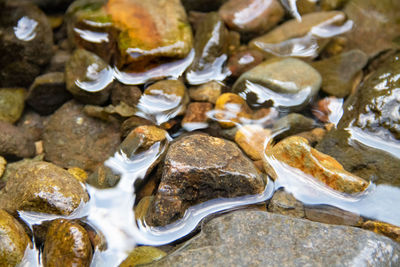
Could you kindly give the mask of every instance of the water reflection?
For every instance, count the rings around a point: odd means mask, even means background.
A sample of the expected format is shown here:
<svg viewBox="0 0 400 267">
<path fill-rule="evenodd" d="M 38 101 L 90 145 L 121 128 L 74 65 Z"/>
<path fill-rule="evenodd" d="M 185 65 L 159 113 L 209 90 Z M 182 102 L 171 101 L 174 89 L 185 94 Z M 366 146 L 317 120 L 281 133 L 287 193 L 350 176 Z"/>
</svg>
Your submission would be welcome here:
<svg viewBox="0 0 400 267">
<path fill-rule="evenodd" d="M 101 68 L 97 63 L 93 63 L 87 67 L 85 78 L 85 80 L 76 80 L 75 82 L 76 86 L 77 86 L 81 89 L 88 92 L 98 92 L 106 88 L 113 80 L 114 79 L 113 74 L 113 70 L 108 66 L 105 68 Z"/>
<path fill-rule="evenodd" d="M 14 33 L 16 37 L 20 40 L 25 41 L 29 41 L 33 40 L 36 36 L 36 29 L 38 25 L 38 22 L 25 16 L 24 16 L 18 20 L 17 26 L 14 27 Z"/>
</svg>

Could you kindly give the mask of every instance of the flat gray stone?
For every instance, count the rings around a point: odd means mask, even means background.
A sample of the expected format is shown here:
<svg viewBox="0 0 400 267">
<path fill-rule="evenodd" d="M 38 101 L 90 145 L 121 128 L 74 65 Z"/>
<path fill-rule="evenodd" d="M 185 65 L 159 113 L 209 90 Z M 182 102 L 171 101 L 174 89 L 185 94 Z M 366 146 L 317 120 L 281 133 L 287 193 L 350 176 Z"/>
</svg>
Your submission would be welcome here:
<svg viewBox="0 0 400 267">
<path fill-rule="evenodd" d="M 400 245 L 388 238 L 362 229 L 351 227 L 328 225 L 260 211 L 243 210 L 231 213 L 214 219 L 204 225 L 201 233 L 185 243 L 180 249 L 159 261 L 150 266 L 400 266 Z"/>
</svg>

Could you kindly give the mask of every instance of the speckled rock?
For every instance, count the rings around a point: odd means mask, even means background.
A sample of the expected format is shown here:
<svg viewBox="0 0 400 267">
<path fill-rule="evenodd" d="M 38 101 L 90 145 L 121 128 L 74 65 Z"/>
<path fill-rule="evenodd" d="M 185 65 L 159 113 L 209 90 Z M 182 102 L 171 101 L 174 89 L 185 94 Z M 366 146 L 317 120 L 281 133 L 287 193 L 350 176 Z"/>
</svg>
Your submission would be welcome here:
<svg viewBox="0 0 400 267">
<path fill-rule="evenodd" d="M 352 174 L 343 169 L 343 166 L 333 158 L 320 152 L 309 146 L 308 141 L 302 137 L 292 136 L 283 140 L 271 148 L 267 148 L 266 151 L 267 156 L 272 156 L 276 159 L 292 167 L 300 170 L 306 174 L 310 175 L 333 189 L 346 193 L 355 193 L 363 191 L 367 187 L 369 183 L 363 179 Z M 268 169 L 268 163 L 266 162 L 266 169 Z"/>
<path fill-rule="evenodd" d="M 0 33 L 0 60 L 1 64 L 0 69 L 0 87 L 11 87 L 20 86 L 25 87 L 29 86 L 35 77 L 39 75 L 41 67 L 49 62 L 52 54 L 53 38 L 52 31 L 45 14 L 38 8 L 29 1 L 6 1 L 5 7 L 0 8 Z"/>
<path fill-rule="evenodd" d="M 76 266 L 89 267 L 92 256 L 92 246 L 88 234 L 85 229 L 76 222 L 62 219 L 58 219 L 52 222 L 47 232 L 43 250 L 43 262 L 45 267 L 59 266 L 61 261 L 63 266 L 70 267 Z"/>
<path fill-rule="evenodd" d="M 115 152 L 120 142 L 119 125 L 104 122 L 98 119 L 92 118 L 86 115 L 83 111 L 83 106 L 75 101 L 71 101 L 66 103 L 60 108 L 50 117 L 45 129 L 43 136 L 43 144 L 47 160 L 65 168 L 72 167 L 79 167 L 85 170 L 93 171 L 97 165 L 101 164 Z"/>
<path fill-rule="evenodd" d="M 0 120 L 5 122 L 14 123 L 20 118 L 23 112 L 25 104 L 25 99 L 26 93 L 25 89 L 21 88 L 0 88 Z"/>
<path fill-rule="evenodd" d="M 47 115 L 52 113 L 68 100 L 71 99 L 71 95 L 65 88 L 64 72 L 54 72 L 52 73 L 47 73 L 43 75 L 36 77 L 33 83 L 29 89 L 26 101 L 32 108 L 42 115 Z"/>
<path fill-rule="evenodd" d="M 400 81 L 398 78 L 400 74 L 400 53 L 391 56 L 373 73 L 366 79 L 354 95 L 349 98 L 344 107 L 344 112 L 342 117 L 338 124 L 336 129 L 329 131 L 322 141 L 318 144 L 317 149 L 322 152 L 332 156 L 342 163 L 345 169 L 365 179 L 374 181 L 377 183 L 385 183 L 400 186 L 400 178 L 399 174 L 400 170 L 400 103 L 399 99 L 400 87 Z"/>
<path fill-rule="evenodd" d="M 230 0 L 220 7 L 219 13 L 230 29 L 243 33 L 258 35 L 265 33 L 277 24 L 283 17 L 285 12 L 278 0 Z"/>
<path fill-rule="evenodd" d="M 171 144 L 165 158 L 161 181 L 156 194 L 155 199 L 147 215 L 146 221 L 153 225 L 165 225 L 181 217 L 189 206 L 220 197 L 231 197 L 261 193 L 264 189 L 264 181 L 252 163 L 234 143 L 226 140 L 209 136 L 204 134 L 194 134 L 180 138 Z"/>
<path fill-rule="evenodd" d="M 29 137 L 27 133 L 20 128 L 8 123 L 0 121 L 0 155 L 6 157 L 6 158 L 11 157 L 23 158 L 27 157 L 31 157 L 35 155 L 35 148 L 34 143 Z"/>
<path fill-rule="evenodd" d="M 132 267 L 143 264 L 150 263 L 154 261 L 158 260 L 166 256 L 165 252 L 155 247 L 143 246 L 139 247 L 136 247 L 128 256 L 119 266 L 120 267 Z"/>
<path fill-rule="evenodd" d="M 15 218 L 10 215 L 5 211 L 0 209 L 0 265 L 4 267 L 13 267 L 18 265 L 21 261 L 24 256 L 26 248 L 31 244 L 30 240 L 23 227 Z"/>
<path fill-rule="evenodd" d="M 97 55 L 83 49 L 76 49 L 66 64 L 65 71 L 65 76 L 66 88 L 75 98 L 84 103 L 91 104 L 102 104 L 108 100 L 112 88 L 113 74 L 111 68 L 99 57 Z"/>
<path fill-rule="evenodd" d="M 75 177 L 63 169 L 51 163 L 40 161 L 28 161 L 18 167 L 7 181 L 5 186 L 0 192 L 0 208 L 14 212 L 18 210 L 42 212 L 47 213 L 63 215 L 70 215 L 82 202 L 87 202 L 89 198 L 84 188 Z"/>
<path fill-rule="evenodd" d="M 272 106 L 282 109 L 299 110 L 309 103 L 312 98 L 317 94 L 321 85 L 322 79 L 320 75 L 313 67 L 301 60 L 293 58 L 275 58 L 263 62 L 240 76 L 233 86 L 233 91 L 246 99 L 251 108 L 255 108 Z"/>
<path fill-rule="evenodd" d="M 327 225 L 260 211 L 237 211 L 214 219 L 204 225 L 201 234 L 185 243 L 181 249 L 152 264 L 151 266 L 276 266 L 363 266 L 395 266 L 400 264 L 400 245 L 386 237 L 380 236 L 374 233 L 360 229 L 351 227 Z"/>
<path fill-rule="evenodd" d="M 183 128 L 184 128 L 189 131 L 192 131 L 198 129 L 207 128 L 208 124 L 207 122 L 209 118 L 207 114 L 211 109 L 212 111 L 213 106 L 211 103 L 193 102 L 188 105 L 188 106 L 187 110 L 183 119 L 181 123 Z"/>
<path fill-rule="evenodd" d="M 352 91 L 353 87 L 353 83 L 357 81 L 357 76 L 367 63 L 368 62 L 368 58 L 366 54 L 359 50 L 352 50 L 333 57 L 312 63 L 312 66 L 321 74 L 322 78 L 322 84 L 321 89 L 328 94 L 341 98 L 348 96 Z"/>
</svg>

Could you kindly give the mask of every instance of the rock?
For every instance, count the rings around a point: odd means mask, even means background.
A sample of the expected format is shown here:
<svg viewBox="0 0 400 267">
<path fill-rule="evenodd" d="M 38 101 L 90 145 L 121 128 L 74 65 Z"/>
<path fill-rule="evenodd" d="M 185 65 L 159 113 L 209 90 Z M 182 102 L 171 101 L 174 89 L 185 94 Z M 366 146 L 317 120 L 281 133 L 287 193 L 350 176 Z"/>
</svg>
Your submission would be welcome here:
<svg viewBox="0 0 400 267">
<path fill-rule="evenodd" d="M 318 11 L 319 7 L 317 5 L 317 1 L 311 0 L 297 0 L 296 3 L 297 9 L 300 15 L 304 15 L 310 13 Z"/>
<path fill-rule="evenodd" d="M 97 118 L 106 122 L 113 123 L 118 123 L 121 119 L 130 117 L 135 115 L 136 113 L 136 109 L 130 106 L 124 102 L 123 101 L 118 104 L 119 105 L 113 106 L 115 105 L 109 105 L 104 107 L 95 105 L 85 105 L 84 109 L 84 113 L 89 116 L 95 118 Z"/>
<path fill-rule="evenodd" d="M 51 61 L 48 67 L 47 72 L 64 72 L 65 70 L 65 66 L 69 59 L 71 55 L 72 54 L 68 51 L 61 50 L 57 50 L 54 55 L 51 59 Z"/>
<path fill-rule="evenodd" d="M 229 69 L 231 73 L 231 77 L 236 78 L 247 71 L 248 71 L 262 62 L 264 58 L 263 54 L 257 50 L 251 49 L 247 49 L 249 50 L 240 51 L 230 57 L 227 64 L 227 68 Z"/>
<path fill-rule="evenodd" d="M 155 83 L 146 88 L 137 106 L 138 111 L 137 115 L 155 122 L 161 124 L 168 121 L 178 115 L 183 115 L 184 112 L 189 99 L 185 85 L 179 80 L 163 80 Z"/>
<path fill-rule="evenodd" d="M 29 137 L 26 132 L 19 128 L 9 123 L 4 122 L 0 121 L 0 155 L 9 158 L 7 157 L 28 158 L 34 156 L 35 152 L 35 148 L 34 143 Z"/>
<path fill-rule="evenodd" d="M 92 246 L 88 234 L 85 229 L 76 222 L 63 219 L 57 219 L 52 222 L 47 232 L 43 250 L 43 262 L 45 267 L 56 266 L 62 262 L 62 266 L 84 266 L 89 267 L 91 262 L 92 254 Z"/>
<path fill-rule="evenodd" d="M 51 163 L 40 161 L 29 161 L 19 165 L 19 167 L 7 181 L 5 186 L 0 192 L 0 208 L 13 212 L 19 210 L 39 212 L 61 215 L 68 215 L 78 208 L 80 204 L 88 201 L 89 197 L 84 188 L 76 178 L 65 170 Z"/>
<path fill-rule="evenodd" d="M 75 0 L 33 0 L 33 2 L 43 9 L 49 12 L 62 12 Z"/>
<path fill-rule="evenodd" d="M 115 152 L 120 142 L 119 125 L 104 122 L 100 120 L 89 117 L 83 111 L 83 105 L 73 101 L 69 101 L 60 108 L 50 117 L 45 129 L 43 136 L 43 143 L 46 156 L 46 160 L 50 161 L 65 168 L 72 167 L 78 167 L 88 171 L 93 171 L 98 165 L 102 163 Z"/>
<path fill-rule="evenodd" d="M 46 122 L 47 117 L 43 117 L 31 110 L 26 110 L 23 114 L 21 118 L 19 120 L 17 124 L 18 128 L 19 128 L 29 136 L 29 140 L 30 139 L 34 141 L 38 141 L 41 140 L 45 122 Z"/>
<path fill-rule="evenodd" d="M 166 256 L 167 254 L 163 251 L 155 247 L 143 246 L 139 247 L 136 247 L 128 256 L 119 266 L 120 267 L 132 267 L 143 264 L 150 263 L 154 261 L 156 261 Z"/>
<path fill-rule="evenodd" d="M 79 181 L 82 183 L 85 183 L 88 177 L 88 175 L 85 171 L 80 168 L 76 167 L 71 167 L 73 168 L 68 168 L 67 172 L 68 171 L 71 174 Z"/>
<path fill-rule="evenodd" d="M 235 126 L 239 123 L 246 121 L 246 119 L 250 119 L 252 115 L 252 110 L 248 106 L 245 100 L 236 94 L 232 93 L 224 93 L 217 99 L 215 107 L 215 113 L 214 117 L 223 128 L 231 128 Z"/>
<path fill-rule="evenodd" d="M 120 175 L 114 173 L 110 168 L 103 165 L 99 165 L 88 177 L 89 178 L 85 181 L 89 184 L 97 188 L 111 188 L 115 186 L 119 181 L 120 179 Z"/>
<path fill-rule="evenodd" d="M 399 244 L 385 237 L 357 228 L 322 224 L 261 211 L 237 211 L 214 219 L 204 225 L 201 234 L 185 243 L 179 250 L 152 264 L 152 266 L 253 266 L 351 266 L 357 265 L 386 266 L 391 266 L 400 264 L 400 248 Z"/>
<path fill-rule="evenodd" d="M 268 205 L 268 211 L 274 213 L 290 216 L 298 218 L 304 218 L 305 216 L 305 209 L 303 204 L 299 201 L 291 194 L 287 192 L 283 189 L 282 189 L 275 192 Z"/>
<path fill-rule="evenodd" d="M 220 16 L 215 12 L 211 12 L 206 15 L 204 19 L 200 22 L 196 32 L 194 41 L 195 54 L 195 58 L 191 66 L 186 73 L 186 78 L 189 83 L 193 85 L 197 85 L 212 81 L 212 80 L 221 81 L 227 77 L 229 73 L 224 66 L 228 58 L 229 38 L 229 33 Z"/>
<path fill-rule="evenodd" d="M 310 220 L 323 223 L 330 224 L 340 225 L 357 226 L 361 226 L 363 219 L 357 214 L 340 209 L 335 207 L 329 206 L 305 206 L 305 217 Z"/>
<path fill-rule="evenodd" d="M 84 103 L 91 104 L 102 104 L 108 100 L 111 90 L 113 78 L 113 71 L 100 57 L 88 51 L 81 49 L 76 49 L 66 64 L 65 71 L 65 76 L 66 88 L 75 98 Z"/>
<path fill-rule="evenodd" d="M 339 27 L 345 23 L 346 17 L 344 13 L 339 11 L 329 11 L 327 12 L 316 12 L 304 15 L 300 23 L 295 19 L 290 20 L 280 25 L 264 35 L 263 35 L 252 40 L 249 44 L 250 48 L 254 48 L 264 52 L 266 56 L 271 57 L 272 55 L 285 57 L 290 56 L 313 58 L 317 56 L 322 49 L 329 41 L 329 37 L 333 37 L 331 33 L 327 39 L 323 34 L 320 37 L 317 30 L 324 31 L 326 27 Z"/>
<path fill-rule="evenodd" d="M 325 93 L 341 98 L 348 96 L 352 92 L 353 84 L 357 79 L 358 74 L 359 74 L 368 62 L 368 58 L 366 54 L 359 50 L 351 50 L 351 51 L 344 53 L 338 55 L 333 57 L 312 63 L 312 66 L 321 74 L 322 78 L 322 84 L 321 88 Z"/>
<path fill-rule="evenodd" d="M 278 0 L 230 0 L 220 7 L 219 13 L 222 18 L 228 27 L 243 34 L 260 35 L 265 33 L 276 25 L 283 17 L 285 12 Z"/>
<path fill-rule="evenodd" d="M 6 267 L 13 267 L 18 265 L 24 257 L 25 251 L 30 244 L 31 244 L 30 240 L 23 227 L 15 218 L 10 215 L 5 211 L 0 209 L 0 265 Z"/>
<path fill-rule="evenodd" d="M 372 231 L 376 233 L 384 235 L 398 242 L 400 242 L 400 227 L 383 222 L 375 221 L 367 221 L 363 223 L 362 228 Z"/>
<path fill-rule="evenodd" d="M 68 13 L 68 32 L 69 38 L 74 40 L 78 45 L 97 54 L 107 61 L 113 57 L 117 60 L 117 64 L 120 68 L 127 66 L 130 71 L 142 71 L 150 65 L 154 65 L 162 61 L 169 61 L 186 57 L 192 49 L 193 38 L 190 26 L 187 21 L 186 13 L 179 0 L 164 1 L 154 0 L 145 1 L 135 0 L 113 0 L 108 2 L 102 1 L 79 1 L 70 6 Z M 100 38 L 94 41 L 89 35 L 95 31 Z"/>
<path fill-rule="evenodd" d="M 139 126 L 146 125 L 152 125 L 154 124 L 150 121 L 146 119 L 136 116 L 132 116 L 124 121 L 121 126 L 121 133 L 122 137 L 126 137 L 133 129 Z"/>
<path fill-rule="evenodd" d="M 312 111 L 313 115 L 317 118 L 322 122 L 327 123 L 333 123 L 336 125 L 340 120 L 343 114 L 343 99 L 339 99 L 331 96 L 332 97 L 326 97 L 318 101 L 316 105 L 313 107 Z"/>
<path fill-rule="evenodd" d="M 271 137 L 271 132 L 269 129 L 265 129 L 259 125 L 245 125 L 240 127 L 238 131 L 236 132 L 235 137 L 235 141 L 238 146 L 253 160 L 259 160 L 263 158 L 264 150 L 264 145 L 265 141 Z"/>
<path fill-rule="evenodd" d="M 136 107 L 142 94 L 141 90 L 136 86 L 132 86 L 126 85 L 116 82 L 115 81 L 111 94 L 111 101 L 114 106 L 116 106 L 122 102 L 124 102 L 130 106 L 132 107 Z"/>
<path fill-rule="evenodd" d="M 333 10 L 342 8 L 345 3 L 349 1 L 347 0 L 320 0 L 320 5 L 322 9 L 323 10 L 327 11 L 329 10 Z"/>
<path fill-rule="evenodd" d="M 186 113 L 181 123 L 183 128 L 189 131 L 193 131 L 193 130 L 206 128 L 208 127 L 208 123 L 206 122 L 210 119 L 206 113 L 213 109 L 213 105 L 211 103 L 193 102 L 188 105 L 188 107 Z"/>
<path fill-rule="evenodd" d="M 0 60 L 1 64 L 0 69 L 0 87 L 25 87 L 29 86 L 35 77 L 39 75 L 41 67 L 45 65 L 50 61 L 52 53 L 53 37 L 51 28 L 44 13 L 32 3 L 19 1 L 6 1 L 5 6 L 0 9 L 0 17 L 2 18 L 0 22 Z"/>
<path fill-rule="evenodd" d="M 349 194 L 361 192 L 367 188 L 368 182 L 363 179 L 352 174 L 344 170 L 343 166 L 333 158 L 320 152 L 309 146 L 307 140 L 301 137 L 293 136 L 285 139 L 275 145 L 272 149 L 268 148 L 266 150 L 267 156 L 272 156 L 277 160 L 301 171 L 306 174 L 311 176 L 335 190 Z M 267 170 L 269 166 L 265 166 Z"/>
<path fill-rule="evenodd" d="M 306 131 L 310 131 L 311 130 L 317 126 L 315 122 L 315 121 L 300 114 L 296 113 L 293 113 L 281 118 L 274 123 L 273 127 L 272 132 L 277 133 L 278 131 L 282 131 L 283 132 L 276 136 L 274 138 L 280 139 Z"/>
<path fill-rule="evenodd" d="M 52 113 L 56 110 L 63 104 L 71 98 L 71 95 L 65 88 L 64 72 L 54 72 L 52 73 L 47 73 L 43 75 L 36 77 L 28 92 L 26 102 L 36 111 L 42 115 L 47 115 Z"/>
<path fill-rule="evenodd" d="M 165 225 L 183 216 L 186 209 L 191 206 L 208 200 L 223 197 L 232 197 L 255 194 L 261 193 L 264 189 L 264 181 L 252 163 L 240 150 L 234 143 L 223 139 L 213 137 L 203 134 L 194 134 L 180 138 L 170 145 L 165 158 L 161 181 L 156 194 L 155 199 L 147 215 L 146 221 L 152 225 Z"/>
<path fill-rule="evenodd" d="M 204 101 L 209 102 L 213 104 L 215 104 L 218 98 L 221 94 L 223 85 L 222 84 L 215 81 L 211 81 L 211 82 L 206 83 L 195 88 L 195 87 L 189 89 L 189 97 L 195 101 Z"/>
<path fill-rule="evenodd" d="M 246 99 L 251 108 L 268 107 L 272 105 L 280 109 L 299 110 L 309 103 L 312 98 L 317 94 L 322 82 L 320 74 L 312 67 L 308 64 L 298 59 L 292 58 L 286 58 L 282 59 L 274 58 L 276 59 L 267 60 L 241 75 L 233 87 L 233 91 Z"/>
<path fill-rule="evenodd" d="M 399 48 L 400 46 L 392 40 L 397 37 L 400 30 L 400 23 L 398 20 L 398 14 L 400 11 L 400 2 L 396 1 L 388 0 L 374 1 L 376 0 L 349 0 L 343 10 L 347 16 L 349 20 L 354 21 L 354 27 L 345 36 L 349 39 L 346 47 L 348 50 L 355 49 L 359 49 L 366 53 L 370 58 L 375 56 L 381 52 L 391 48 Z M 373 42 L 369 41 L 372 39 L 376 41 Z"/>
<path fill-rule="evenodd" d="M 229 0 L 182 0 L 182 3 L 187 11 L 189 11 L 193 10 L 205 12 L 214 11 L 219 9 L 221 5 L 228 1 Z"/>
<path fill-rule="evenodd" d="M 313 147 L 322 140 L 325 135 L 327 131 L 327 130 L 320 128 L 316 128 L 310 131 L 303 132 L 296 134 L 296 135 L 306 139 L 311 146 Z"/>
<path fill-rule="evenodd" d="M 0 156 L 0 178 L 2 177 L 4 172 L 6 168 L 7 163 L 6 159 Z"/>
<path fill-rule="evenodd" d="M 324 153 L 332 156 L 342 163 L 345 169 L 367 180 L 400 186 L 399 172 L 400 170 L 399 142 L 400 138 L 400 115 L 399 111 L 400 103 L 398 97 L 400 90 L 400 81 L 397 76 L 400 75 L 400 54 L 398 53 L 388 58 L 380 67 L 366 79 L 356 93 L 349 98 L 344 108 L 344 113 L 336 128 L 329 131 L 322 141 L 318 144 L 317 149 Z"/>
<path fill-rule="evenodd" d="M 26 92 L 24 88 L 0 88 L 0 120 L 5 122 L 14 123 L 20 118 L 23 112 Z"/>
</svg>

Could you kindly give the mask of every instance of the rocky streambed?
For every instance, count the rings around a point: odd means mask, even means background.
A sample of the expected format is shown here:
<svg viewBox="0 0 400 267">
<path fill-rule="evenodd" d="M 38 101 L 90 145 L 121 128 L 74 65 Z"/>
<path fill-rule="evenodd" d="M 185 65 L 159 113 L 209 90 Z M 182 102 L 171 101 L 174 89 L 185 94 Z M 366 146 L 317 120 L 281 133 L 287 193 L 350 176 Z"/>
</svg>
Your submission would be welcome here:
<svg viewBox="0 0 400 267">
<path fill-rule="evenodd" d="M 145 264 L 153 266 L 400 266 L 400 38 L 400 2 L 393 0 L 213 0 L 68 0 L 46 1 L 0 0 L 0 266 L 135 266 Z"/>
</svg>

